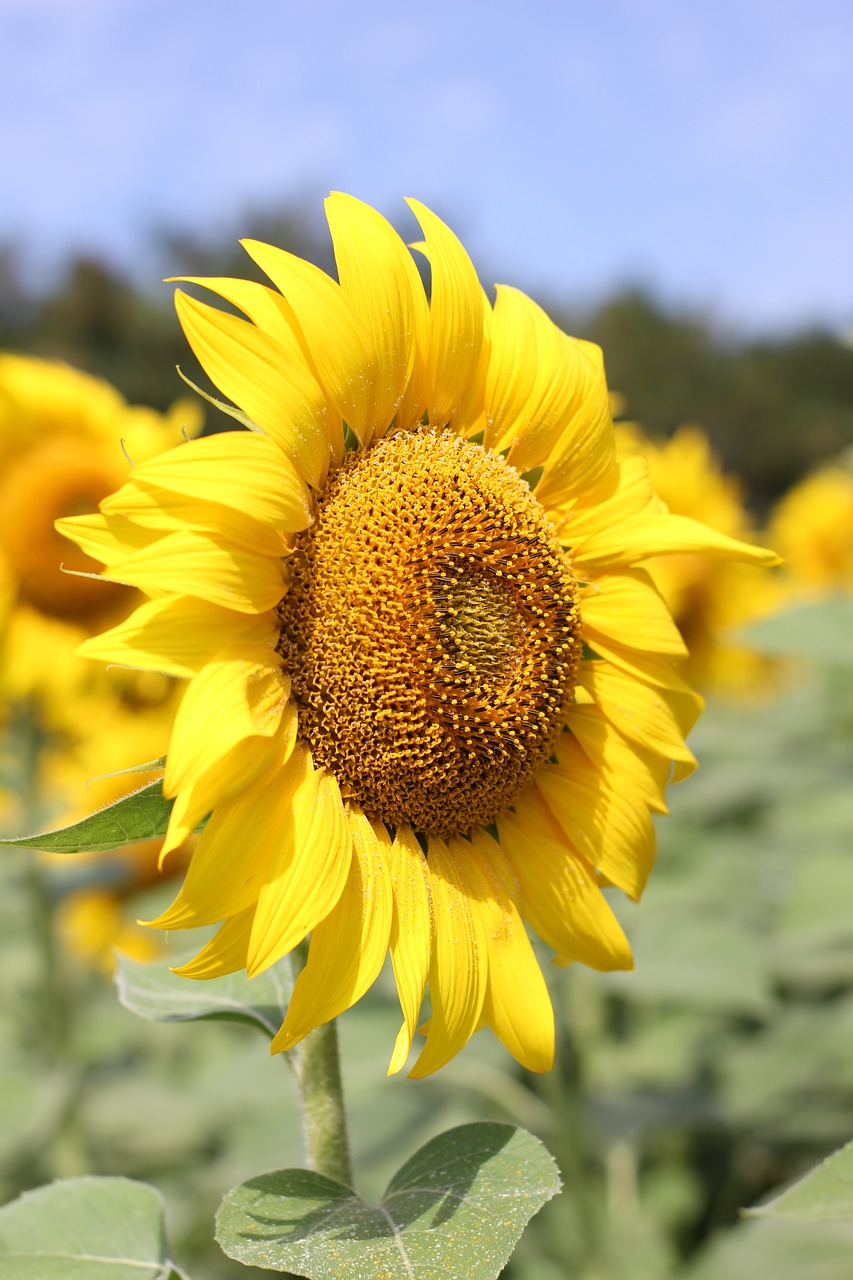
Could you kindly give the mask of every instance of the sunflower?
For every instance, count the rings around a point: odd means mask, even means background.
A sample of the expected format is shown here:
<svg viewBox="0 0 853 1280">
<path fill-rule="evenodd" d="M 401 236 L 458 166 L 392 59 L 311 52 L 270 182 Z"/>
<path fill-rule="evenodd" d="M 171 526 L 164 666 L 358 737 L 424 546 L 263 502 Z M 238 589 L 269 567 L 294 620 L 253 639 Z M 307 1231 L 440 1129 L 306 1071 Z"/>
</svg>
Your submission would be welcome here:
<svg viewBox="0 0 853 1280">
<path fill-rule="evenodd" d="M 738 647 L 727 637 L 749 622 L 774 612 L 783 598 L 778 577 L 762 573 L 755 565 L 694 552 L 651 559 L 646 566 L 681 632 L 689 651 L 680 673 L 703 688 L 740 697 L 769 689 L 778 673 L 775 665 L 760 654 Z M 752 526 L 739 479 L 724 471 L 702 427 L 692 424 L 680 426 L 669 439 L 650 439 L 634 424 L 620 423 L 616 425 L 617 447 L 622 455 L 641 455 L 648 463 L 652 486 L 672 512 L 695 519 L 730 537 L 752 541 Z M 780 543 L 771 537 L 774 548 Z"/>
<path fill-rule="evenodd" d="M 55 519 L 87 510 L 123 482 L 131 460 L 140 463 L 180 441 L 182 430 L 198 431 L 202 419 L 196 404 L 183 399 L 164 416 L 147 407 L 129 405 L 109 383 L 60 362 L 0 351 L 0 643 L 3 655 L 0 696 L 5 703 L 33 698 L 49 725 L 78 723 L 76 695 L 92 689 L 140 688 L 138 678 L 125 676 L 95 678 L 91 665 L 80 661 L 75 652 L 81 640 L 129 613 L 138 601 L 126 587 L 105 585 L 77 575 L 97 570 L 97 564 L 68 546 L 55 532 Z M 153 681 L 132 701 L 152 702 Z"/>
<path fill-rule="evenodd" d="M 140 466 L 94 515 L 60 521 L 60 529 L 103 565 L 107 581 L 133 584 L 151 596 L 127 621 L 82 646 L 87 655 L 189 679 L 173 730 L 163 786 L 174 801 L 164 853 L 210 813 L 176 900 L 153 924 L 166 930 L 218 924 L 214 936 L 179 973 L 196 978 L 263 971 L 311 934 L 308 956 L 272 1050 L 282 1051 L 356 1002 L 374 982 L 390 949 L 403 1018 L 388 1070 L 406 1065 L 428 987 L 431 1016 L 411 1075 L 421 1077 L 444 1065 L 485 1024 L 526 1068 L 547 1071 L 554 1055 L 554 1013 L 523 921 L 567 964 L 577 960 L 602 970 L 631 967 L 630 947 L 602 890 L 611 884 L 638 898 L 653 861 L 652 811 L 664 811 L 664 786 L 695 766 L 684 738 L 702 704 L 673 668 L 685 646 L 641 562 L 665 552 L 707 551 L 761 563 L 773 556 L 668 512 L 654 496 L 643 460 L 617 458 L 601 352 L 564 334 L 522 292 L 501 286 L 492 307 L 461 244 L 433 213 L 413 200 L 431 276 L 429 302 L 413 258 L 391 226 L 369 206 L 337 192 L 326 203 L 340 282 L 283 250 L 250 240 L 244 246 L 275 287 L 233 279 L 194 279 L 243 314 L 225 312 L 177 291 L 178 312 L 193 350 L 248 429 L 194 441 Z"/>
<path fill-rule="evenodd" d="M 3 825 L 49 816 L 68 821 L 83 815 L 78 797 L 84 793 L 87 804 L 112 801 L 135 785 L 125 777 L 88 781 L 99 774 L 163 755 L 175 707 L 176 682 L 158 673 L 99 669 L 75 653 L 82 639 L 127 616 L 140 601 L 133 589 L 90 580 L 100 566 L 56 535 L 55 519 L 89 509 L 124 481 L 131 461 L 144 462 L 201 427 L 198 404 L 184 399 L 164 415 L 144 406 L 130 406 L 110 384 L 60 362 L 0 352 L 0 726 L 6 721 L 3 747 L 22 775 L 30 771 L 21 762 L 32 763 L 34 776 L 25 776 L 4 800 Z M 109 935 L 114 942 L 129 926 L 110 932 L 103 917 L 85 942 L 82 913 L 69 937 L 84 944 L 71 949 L 83 954 L 109 955 L 101 943 Z M 127 880 L 136 884 L 142 854 L 136 850 L 126 856 L 133 873 Z M 147 862 L 156 869 L 158 850 L 148 850 Z M 37 809 L 34 815 L 19 812 L 25 805 Z"/>
<path fill-rule="evenodd" d="M 817 469 L 797 483 L 780 499 L 771 516 L 770 531 L 784 558 L 786 569 L 785 581 L 791 595 L 853 588 L 853 458 L 847 456 Z"/>
</svg>

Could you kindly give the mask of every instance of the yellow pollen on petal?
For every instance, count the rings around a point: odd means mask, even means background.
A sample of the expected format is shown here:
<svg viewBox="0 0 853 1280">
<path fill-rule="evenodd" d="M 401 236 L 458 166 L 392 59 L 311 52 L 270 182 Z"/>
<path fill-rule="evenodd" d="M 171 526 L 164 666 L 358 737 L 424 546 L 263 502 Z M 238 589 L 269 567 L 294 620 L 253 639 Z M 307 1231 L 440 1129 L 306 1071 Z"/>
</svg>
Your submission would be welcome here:
<svg viewBox="0 0 853 1280">
<path fill-rule="evenodd" d="M 280 651 L 299 709 L 299 729 L 317 764 L 331 770 L 345 795 L 360 804 L 369 817 L 445 839 L 468 832 L 501 814 L 551 753 L 573 695 L 581 653 L 577 584 L 542 508 L 513 467 L 479 446 L 445 433 L 427 430 L 389 435 L 369 449 L 349 453 L 319 499 L 316 523 L 297 537 L 289 565 L 292 585 L 280 608 Z"/>
</svg>

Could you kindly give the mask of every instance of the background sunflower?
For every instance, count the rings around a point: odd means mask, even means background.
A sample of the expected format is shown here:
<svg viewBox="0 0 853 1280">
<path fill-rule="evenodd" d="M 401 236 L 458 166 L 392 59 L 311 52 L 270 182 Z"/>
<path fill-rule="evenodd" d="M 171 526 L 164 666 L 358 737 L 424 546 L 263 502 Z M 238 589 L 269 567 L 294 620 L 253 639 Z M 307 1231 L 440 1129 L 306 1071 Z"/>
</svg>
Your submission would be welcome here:
<svg viewBox="0 0 853 1280">
<path fill-rule="evenodd" d="M 98 668 L 77 655 L 78 646 L 92 632 L 127 615 L 135 605 L 133 590 L 119 586 L 106 588 L 85 576 L 98 568 L 95 562 L 64 544 L 53 528 L 58 517 L 90 508 L 122 480 L 132 463 L 141 463 L 201 427 L 202 416 L 197 404 L 179 400 L 167 414 L 128 404 L 111 386 L 66 364 L 0 352 L 0 577 L 4 584 L 0 613 L 0 704 L 4 739 L 3 824 L 8 829 L 69 821 L 127 792 L 142 779 L 103 776 L 162 756 L 176 704 L 175 684 L 157 673 Z M 63 919 L 76 920 L 66 936 L 76 951 L 109 966 L 113 942 L 135 940 L 137 954 L 151 954 L 151 940 L 117 910 L 120 898 L 146 882 L 156 863 L 156 851 L 133 851 L 109 867 L 92 863 L 86 876 L 79 867 L 56 885 L 86 884 L 86 925 L 77 895 L 64 906 Z M 98 878 L 111 882 L 100 898 Z M 59 859 L 53 871 L 72 870 Z"/>
</svg>

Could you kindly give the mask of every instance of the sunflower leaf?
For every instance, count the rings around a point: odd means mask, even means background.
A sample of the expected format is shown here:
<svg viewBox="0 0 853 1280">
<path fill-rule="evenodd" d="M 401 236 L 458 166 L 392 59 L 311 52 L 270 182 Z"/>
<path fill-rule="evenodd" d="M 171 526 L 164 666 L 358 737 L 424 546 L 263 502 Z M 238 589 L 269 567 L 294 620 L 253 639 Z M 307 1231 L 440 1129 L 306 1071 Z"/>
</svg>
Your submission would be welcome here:
<svg viewBox="0 0 853 1280">
<path fill-rule="evenodd" d="M 192 981 L 174 973 L 162 963 L 139 963 L 123 955 L 118 955 L 115 981 L 120 1002 L 128 1009 L 146 1020 L 160 1022 L 201 1020 L 238 1021 L 259 1027 L 271 1038 L 277 1033 L 286 1013 L 290 987 L 286 966 L 274 966 L 249 981 L 244 971 L 203 982 Z"/>
<path fill-rule="evenodd" d="M 745 1211 L 746 1216 L 783 1218 L 816 1221 L 853 1219 L 853 1141 L 842 1147 L 813 1168 L 798 1181 L 773 1200 L 763 1205 Z"/>
<path fill-rule="evenodd" d="M 57 854 L 72 854 L 110 851 L 131 844 L 164 837 L 174 801 L 163 796 L 161 780 L 156 780 L 117 800 L 75 823 L 40 834 L 0 840 L 0 846 L 32 848 Z M 202 823 L 196 830 L 204 829 Z"/>
<path fill-rule="evenodd" d="M 0 1280 L 90 1280 L 96 1273 L 99 1280 L 169 1280 L 174 1277 L 186 1278 L 168 1258 L 164 1232 L 164 1204 L 160 1193 L 152 1187 L 123 1178 L 86 1176 L 57 1182 L 26 1193 L 0 1210 Z"/>
<path fill-rule="evenodd" d="M 239 1186 L 225 1197 L 217 1218 L 217 1240 L 227 1255 L 244 1264 L 292 1272 L 312 1280 L 337 1280 L 343 1273 L 354 1280 L 371 1280 L 379 1274 L 390 1280 L 447 1280 L 448 1276 L 465 1275 L 467 1280 L 492 1280 L 500 1274 L 529 1219 L 561 1188 L 555 1163 L 542 1144 L 521 1128 L 499 1123 L 474 1123 L 452 1129 L 425 1144 L 393 1177 L 380 1205 L 368 1204 L 343 1185 L 314 1172 L 294 1168 L 263 1175 Z"/>
</svg>

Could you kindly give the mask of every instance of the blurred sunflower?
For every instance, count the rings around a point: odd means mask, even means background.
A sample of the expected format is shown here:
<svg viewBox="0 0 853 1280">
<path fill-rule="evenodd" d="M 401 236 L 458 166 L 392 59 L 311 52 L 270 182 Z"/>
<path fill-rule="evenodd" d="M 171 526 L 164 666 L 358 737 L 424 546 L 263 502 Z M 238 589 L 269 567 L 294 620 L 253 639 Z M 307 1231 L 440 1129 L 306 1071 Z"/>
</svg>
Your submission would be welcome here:
<svg viewBox="0 0 853 1280">
<path fill-rule="evenodd" d="M 0 717 L 21 764 L 19 784 L 7 794 L 5 821 L 71 820 L 80 815 L 79 798 L 71 808 L 67 797 L 86 794 L 86 810 L 131 789 L 127 778 L 100 780 L 83 793 L 93 775 L 163 755 L 175 706 L 176 683 L 159 673 L 99 670 L 75 654 L 82 639 L 126 616 L 139 602 L 138 593 L 124 586 L 110 586 L 64 572 L 93 573 L 100 567 L 57 535 L 55 519 L 89 509 L 124 480 L 129 467 L 121 442 L 134 462 L 144 462 L 201 426 L 198 405 L 183 400 L 164 416 L 145 407 L 130 407 L 109 384 L 62 363 L 0 352 Z M 128 885 L 138 882 L 141 852 L 133 850 Z M 156 867 L 156 850 L 147 859 Z"/>
<path fill-rule="evenodd" d="M 326 204 L 340 283 L 287 252 L 250 240 L 244 246 L 277 288 L 231 279 L 196 280 L 243 312 L 245 320 L 177 292 L 178 313 L 196 355 L 251 429 L 190 442 L 140 467 L 93 515 L 60 520 L 60 529 L 104 565 L 106 580 L 134 584 L 152 597 L 125 622 L 81 647 L 90 656 L 189 678 L 171 739 L 163 789 L 175 798 L 164 854 L 212 810 L 175 903 L 153 923 L 171 929 L 220 924 L 210 942 L 179 973 L 198 978 L 266 969 L 311 934 L 308 956 L 272 1050 L 281 1051 L 356 1002 L 376 978 L 389 948 L 404 1016 L 389 1070 L 406 1064 L 427 986 L 432 1014 L 413 1076 L 436 1071 L 485 1023 L 523 1065 L 541 1072 L 552 1065 L 555 1025 L 546 986 L 522 922 L 525 917 L 564 965 L 577 959 L 602 970 L 631 967 L 630 948 L 601 889 L 608 884 L 638 898 L 653 861 L 652 810 L 663 811 L 665 782 L 695 765 L 684 739 L 702 704 L 672 667 L 685 648 L 642 562 L 663 553 L 708 551 L 762 564 L 773 555 L 671 514 L 654 496 L 643 460 L 617 458 L 600 350 L 561 333 L 531 300 L 502 286 L 492 308 L 461 245 L 438 217 L 413 200 L 432 276 L 429 302 L 410 253 L 389 224 L 367 205 L 336 192 Z"/>
<path fill-rule="evenodd" d="M 177 442 L 183 430 L 198 431 L 201 420 L 196 404 L 180 400 L 166 416 L 144 407 L 130 407 L 109 384 L 64 364 L 11 353 L 0 353 L 0 579 L 5 587 L 0 598 L 0 643 L 4 646 L 0 694 L 5 701 L 35 696 L 49 721 L 77 715 L 73 699 L 97 683 L 90 666 L 74 655 L 81 640 L 128 613 L 137 602 L 134 592 L 118 585 L 109 587 L 63 571 L 94 572 L 99 566 L 72 548 L 55 531 L 55 519 L 88 510 L 123 481 L 129 467 L 121 442 L 134 462 L 143 462 Z M 113 687 L 141 688 L 137 676 L 114 679 Z M 138 701 L 150 700 L 141 692 Z"/>
<path fill-rule="evenodd" d="M 807 476 L 782 497 L 772 513 L 769 532 L 785 561 L 785 580 L 792 594 L 853 587 L 853 459 L 848 457 L 818 470 Z"/>
<path fill-rule="evenodd" d="M 776 609 L 783 597 L 777 577 L 760 572 L 754 564 L 713 557 L 697 551 L 649 560 L 647 569 L 669 608 L 687 646 L 688 655 L 681 670 L 683 676 L 703 688 L 743 696 L 746 692 L 757 693 L 771 686 L 775 664 L 758 653 L 737 646 L 727 636 L 737 628 Z M 649 439 L 633 424 L 621 423 L 616 426 L 617 446 L 623 456 L 642 456 L 648 464 L 652 486 L 671 512 L 692 518 L 732 538 L 751 541 L 754 535 L 738 477 L 724 473 L 703 429 L 694 425 L 681 426 L 669 439 Z M 770 545 L 779 546 L 771 535 Z"/>
</svg>

